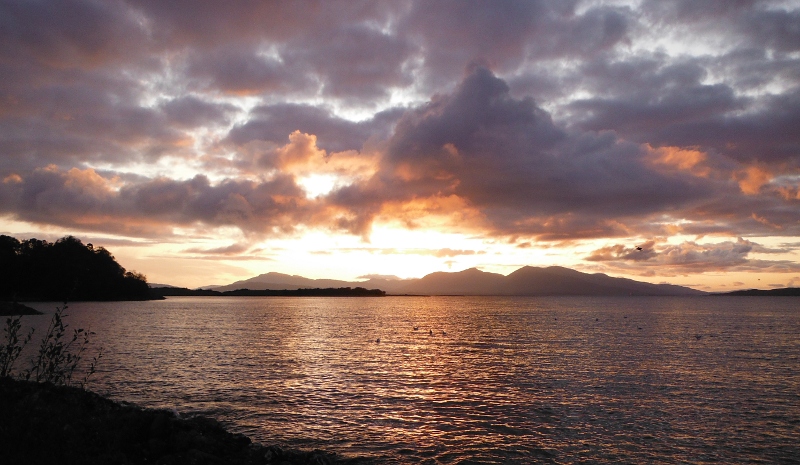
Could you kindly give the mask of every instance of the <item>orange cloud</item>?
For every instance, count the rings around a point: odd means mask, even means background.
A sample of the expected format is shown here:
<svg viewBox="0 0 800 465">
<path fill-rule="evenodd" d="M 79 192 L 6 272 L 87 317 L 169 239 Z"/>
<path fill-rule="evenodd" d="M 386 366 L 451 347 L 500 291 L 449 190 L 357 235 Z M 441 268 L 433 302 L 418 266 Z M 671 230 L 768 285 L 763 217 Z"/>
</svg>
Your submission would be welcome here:
<svg viewBox="0 0 800 465">
<path fill-rule="evenodd" d="M 415 198 L 408 201 L 398 202 L 387 202 L 383 204 L 379 218 L 383 221 L 401 221 L 406 227 L 415 228 L 421 227 L 436 228 L 444 228 L 456 226 L 461 230 L 470 229 L 480 229 L 486 227 L 485 219 L 480 210 L 470 205 L 468 201 L 456 195 L 442 196 L 440 195 L 422 198 Z"/>
<path fill-rule="evenodd" d="M 3 181 L 4 184 L 15 183 L 15 184 L 20 183 L 23 181 L 22 177 L 17 174 L 13 173 L 4 178 Z"/>
<path fill-rule="evenodd" d="M 289 135 L 289 143 L 274 150 L 270 153 L 263 155 L 263 162 L 270 164 L 284 172 L 298 176 L 316 174 L 336 174 L 346 176 L 363 176 L 370 175 L 377 170 L 377 160 L 375 155 L 369 154 L 363 154 L 354 150 L 329 153 L 317 146 L 317 137 L 313 134 L 303 133 L 298 130 Z"/>
<path fill-rule="evenodd" d="M 670 146 L 654 148 L 648 144 L 644 144 L 646 149 L 650 154 L 650 161 L 655 165 L 688 172 L 696 176 L 703 177 L 708 177 L 711 172 L 711 168 L 706 165 L 707 159 L 707 154 L 699 150 L 689 149 L 683 149 L 679 147 Z"/>
<path fill-rule="evenodd" d="M 771 222 L 766 218 L 762 216 L 757 215 L 756 213 L 752 213 L 751 217 L 756 221 L 767 226 L 778 230 L 782 229 L 782 226 Z"/>
<path fill-rule="evenodd" d="M 771 173 L 765 169 L 756 165 L 751 165 L 742 170 L 734 173 L 734 179 L 738 181 L 739 186 L 742 192 L 748 195 L 757 195 L 761 189 L 761 187 L 771 181 L 772 177 Z"/>
</svg>

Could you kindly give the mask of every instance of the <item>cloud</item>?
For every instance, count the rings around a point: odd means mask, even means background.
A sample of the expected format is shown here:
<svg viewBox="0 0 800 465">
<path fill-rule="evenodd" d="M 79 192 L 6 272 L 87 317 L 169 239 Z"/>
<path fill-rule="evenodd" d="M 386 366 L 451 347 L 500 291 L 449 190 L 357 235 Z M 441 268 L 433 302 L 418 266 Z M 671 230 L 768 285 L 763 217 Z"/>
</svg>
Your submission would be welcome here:
<svg viewBox="0 0 800 465">
<path fill-rule="evenodd" d="M 34 63 L 54 68 L 93 67 L 109 63 L 117 64 L 139 58 L 148 50 L 145 30 L 124 4 L 75 0 L 58 2 L 4 2 L 0 7 L 0 32 L 4 61 L 10 58 L 19 62 Z"/>
<path fill-rule="evenodd" d="M 717 186 L 691 173 L 676 171 L 667 172 L 654 169 L 649 161 L 652 154 L 649 148 L 619 140 L 611 134 L 567 130 L 556 125 L 548 114 L 529 99 L 514 99 L 507 85 L 485 68 L 477 67 L 452 94 L 437 96 L 428 103 L 408 111 L 398 123 L 389 142 L 378 173 L 368 182 L 341 189 L 330 196 L 331 202 L 351 210 L 363 226 L 369 224 L 385 205 L 453 196 L 464 200 L 467 206 L 479 210 L 485 223 L 498 234 L 526 234 L 547 240 L 625 235 L 630 223 L 634 224 L 651 215 L 686 207 L 714 194 L 715 189 L 731 189 L 724 182 Z"/>
<path fill-rule="evenodd" d="M 229 132 L 227 140 L 234 144 L 241 146 L 253 141 L 266 141 L 283 144 L 288 134 L 297 131 L 315 135 L 321 148 L 336 152 L 350 150 L 360 150 L 370 138 L 386 138 L 397 119 L 403 114 L 403 109 L 392 109 L 377 113 L 370 119 L 359 122 L 353 122 L 336 116 L 328 109 L 309 105 L 295 104 L 278 104 L 255 107 L 251 112 L 250 118 L 245 123 L 234 126 Z"/>
<path fill-rule="evenodd" d="M 498 3 L 471 3 L 455 1 L 435 2 L 413 2 L 408 14 L 398 20 L 398 30 L 413 39 L 424 52 L 421 74 L 425 79 L 423 87 L 431 91 L 442 90 L 459 77 L 465 64 L 477 60 L 503 73 L 515 74 L 520 72 L 520 64 L 559 57 L 579 58 L 607 52 L 625 40 L 630 26 L 629 12 L 626 8 L 590 7 L 579 13 L 575 10 L 579 1 L 517 1 Z"/>
<path fill-rule="evenodd" d="M 232 44 L 209 51 L 196 51 L 189 56 L 181 68 L 187 79 L 198 91 L 210 92 L 217 91 L 237 96 L 257 95 L 269 92 L 280 92 L 308 90 L 316 83 L 300 70 L 294 70 L 276 58 L 262 55 L 258 50 L 251 47 L 243 47 L 238 44 Z"/>
<path fill-rule="evenodd" d="M 141 237 L 170 236 L 174 227 L 178 226 L 187 228 L 233 226 L 244 231 L 267 236 L 292 233 L 299 224 L 313 223 L 316 214 L 324 216 L 323 208 L 306 200 L 304 193 L 290 177 L 281 175 L 260 182 L 228 180 L 212 184 L 207 177 L 199 175 L 187 180 L 158 178 L 121 186 L 115 185 L 115 180 L 102 177 L 93 170 L 79 170 L 74 168 L 65 172 L 52 166 L 37 170 L 15 181 L 0 184 L 1 214 L 8 214 L 17 220 L 89 230 L 118 233 Z"/>
<path fill-rule="evenodd" d="M 285 60 L 312 72 L 317 76 L 321 86 L 321 92 L 332 97 L 364 100 L 388 97 L 393 87 L 408 87 L 414 80 L 411 70 L 403 66 L 416 50 L 405 37 L 390 34 L 366 25 L 346 25 L 333 30 L 327 30 L 313 36 L 299 37 L 288 43 L 285 49 Z"/>
<path fill-rule="evenodd" d="M 384 280 L 399 281 L 404 279 L 394 275 L 371 274 L 370 274 L 359 276 L 355 279 L 361 279 L 365 280 L 376 279 Z"/>
<path fill-rule="evenodd" d="M 196 247 L 183 250 L 186 252 L 195 254 L 214 255 L 222 255 L 226 256 L 233 255 L 238 255 L 248 251 L 250 247 L 245 244 L 235 243 L 228 246 L 206 249 Z"/>
<path fill-rule="evenodd" d="M 642 250 L 638 250 L 635 246 L 615 245 L 603 247 L 592 252 L 586 259 L 590 261 L 603 263 L 607 269 L 623 270 L 637 274 L 652 275 L 656 270 L 660 276 L 686 275 L 696 273 L 731 271 L 764 272 L 793 272 L 800 269 L 800 265 L 786 260 L 762 260 L 750 258 L 751 253 L 777 253 L 754 242 L 740 238 L 737 240 L 706 244 L 688 241 L 680 244 L 658 244 L 654 241 L 649 241 L 641 245 Z"/>
<path fill-rule="evenodd" d="M 63 2 L 2 2 L 0 16 L 0 213 L 9 218 L 45 225 L 150 238 L 169 237 L 175 231 L 235 227 L 247 235 L 278 235 L 313 229 L 348 232 L 367 238 L 375 221 L 415 228 L 445 228 L 519 244 L 569 244 L 588 238 L 618 238 L 618 243 L 588 255 L 595 266 L 644 266 L 675 256 L 668 269 L 791 269 L 791 263 L 755 260 L 750 254 L 775 252 L 751 243 L 749 252 L 687 243 L 675 250 L 645 238 L 640 252 L 626 238 L 670 237 L 676 234 L 735 237 L 800 236 L 800 40 L 800 8 L 782 1 L 697 2 L 692 0 L 627 2 L 576 1 L 432 2 L 217 2 L 132 0 L 109 2 L 71 0 Z"/>
<path fill-rule="evenodd" d="M 478 255 L 482 255 L 486 253 L 485 251 L 465 250 L 460 249 L 456 250 L 448 248 L 437 249 L 417 248 L 385 248 L 363 247 L 361 248 L 340 248 L 335 250 L 342 252 L 363 252 L 372 254 L 391 255 L 415 255 L 432 256 L 438 258 L 450 258 L 458 256 Z M 330 251 L 319 251 L 313 253 L 330 253 Z"/>
<path fill-rule="evenodd" d="M 226 123 L 230 115 L 238 109 L 230 104 L 220 104 L 212 102 L 208 102 L 193 95 L 187 95 L 173 99 L 162 104 L 161 108 L 169 121 L 173 124 L 182 127 L 191 128 L 212 125 L 217 125 Z"/>
</svg>

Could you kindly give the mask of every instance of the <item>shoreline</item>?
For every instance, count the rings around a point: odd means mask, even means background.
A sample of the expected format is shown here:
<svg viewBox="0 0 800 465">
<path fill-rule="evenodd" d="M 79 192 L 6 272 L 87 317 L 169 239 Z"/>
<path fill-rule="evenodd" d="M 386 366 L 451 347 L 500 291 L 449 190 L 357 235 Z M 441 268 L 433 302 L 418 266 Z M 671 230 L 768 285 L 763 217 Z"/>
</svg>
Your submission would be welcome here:
<svg viewBox="0 0 800 465">
<path fill-rule="evenodd" d="M 168 410 L 148 409 L 126 402 L 116 402 L 93 392 L 73 387 L 0 378 L 0 448 L 5 459 L 12 463 L 38 464 L 61 463 L 102 464 L 111 463 L 128 465 L 144 463 L 209 465 L 214 464 L 255 465 L 277 464 L 298 465 L 312 464 L 349 465 L 374 463 L 366 458 L 345 458 L 335 453 L 318 450 L 306 451 L 259 444 L 242 434 L 229 432 L 215 419 L 202 416 L 183 418 Z"/>
<path fill-rule="evenodd" d="M 38 315 L 42 315 L 43 313 L 35 309 L 25 305 L 18 302 L 0 301 L 0 316 L 17 316 Z"/>
<path fill-rule="evenodd" d="M 340 288 L 307 288 L 276 290 L 262 290 L 240 289 L 228 291 L 222 291 L 165 287 L 150 288 L 150 295 L 155 298 L 178 297 L 206 297 L 210 296 L 225 297 L 229 296 L 236 297 L 382 297 L 386 296 L 386 292 L 379 289 L 367 289 L 359 287 L 353 288 L 348 287 Z"/>
</svg>

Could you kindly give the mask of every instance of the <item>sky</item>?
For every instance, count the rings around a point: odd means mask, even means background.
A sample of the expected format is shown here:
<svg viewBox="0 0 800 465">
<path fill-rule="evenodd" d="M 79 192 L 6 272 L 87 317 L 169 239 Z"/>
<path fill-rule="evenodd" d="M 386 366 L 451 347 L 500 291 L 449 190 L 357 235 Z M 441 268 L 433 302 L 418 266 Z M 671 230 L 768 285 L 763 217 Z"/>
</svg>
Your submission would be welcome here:
<svg viewBox="0 0 800 465">
<path fill-rule="evenodd" d="M 556 265 L 656 283 L 668 282 L 706 290 L 800 286 L 800 1 L 712 0 L 348 1 L 214 1 L 180 0 L 32 1 L 0 0 L 0 234 L 51 241 L 68 234 L 110 250 L 125 268 L 145 274 L 150 282 L 192 287 L 228 283 L 268 272 L 353 280 L 374 276 L 419 277 L 437 271 L 481 270 L 507 274 L 520 267 Z"/>
</svg>

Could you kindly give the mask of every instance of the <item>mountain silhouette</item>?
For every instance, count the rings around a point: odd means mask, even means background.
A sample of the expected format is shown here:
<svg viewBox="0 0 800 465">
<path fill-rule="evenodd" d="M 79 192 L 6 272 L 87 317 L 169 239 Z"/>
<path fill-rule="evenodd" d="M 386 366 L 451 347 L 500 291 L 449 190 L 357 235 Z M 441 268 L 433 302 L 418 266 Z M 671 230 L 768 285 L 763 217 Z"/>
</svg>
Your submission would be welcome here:
<svg viewBox="0 0 800 465">
<path fill-rule="evenodd" d="M 618 296 L 627 295 L 650 296 L 685 295 L 706 295 L 702 291 L 675 285 L 646 283 L 624 278 L 615 278 L 601 273 L 591 274 L 557 266 L 541 267 L 525 266 L 508 275 L 486 272 L 473 268 L 458 272 L 435 272 L 418 279 L 398 280 L 382 279 L 354 282 L 329 279 L 311 279 L 300 276 L 271 272 L 224 286 L 211 287 L 216 291 L 229 291 L 239 289 L 270 290 L 321 288 L 362 287 L 369 289 L 381 289 L 391 294 L 438 295 L 509 295 L 532 296 L 578 295 L 583 296 Z"/>
<path fill-rule="evenodd" d="M 241 289 L 260 290 L 282 290 L 293 289 L 316 288 L 364 287 L 362 283 L 356 283 L 338 280 L 328 279 L 311 279 L 296 275 L 291 275 L 273 272 L 269 272 L 245 280 L 237 281 L 228 285 L 211 287 L 206 288 L 212 290 L 221 292 L 230 291 Z"/>
<path fill-rule="evenodd" d="M 541 268 L 527 266 L 519 269 L 507 276 L 499 293 L 505 295 L 605 295 L 704 295 L 704 292 L 685 287 L 675 285 L 646 283 L 624 278 L 616 278 L 600 273 L 592 274 L 584 273 L 567 268 L 556 266 Z"/>
</svg>

